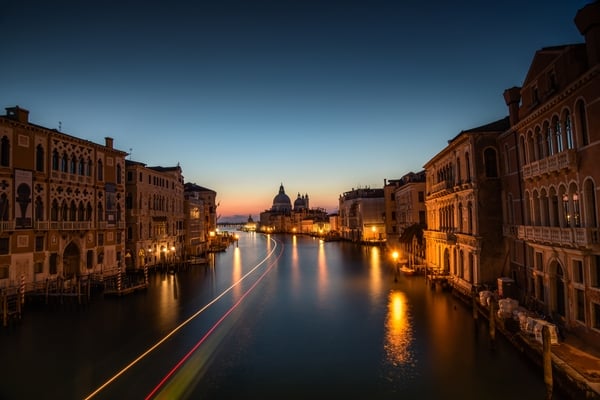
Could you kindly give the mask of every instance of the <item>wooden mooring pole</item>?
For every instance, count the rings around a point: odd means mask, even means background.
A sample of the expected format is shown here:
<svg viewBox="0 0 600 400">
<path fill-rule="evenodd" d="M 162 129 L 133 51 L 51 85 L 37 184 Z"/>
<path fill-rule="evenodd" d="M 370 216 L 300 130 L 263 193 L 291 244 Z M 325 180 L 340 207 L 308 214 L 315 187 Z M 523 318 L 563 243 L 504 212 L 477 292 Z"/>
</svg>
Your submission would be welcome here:
<svg viewBox="0 0 600 400">
<path fill-rule="evenodd" d="M 490 315 L 489 316 L 489 328 L 490 344 L 491 348 L 495 348 L 496 322 L 495 318 L 496 308 L 496 303 L 494 299 L 490 299 L 489 308 Z"/>
<path fill-rule="evenodd" d="M 553 391 L 553 385 L 552 366 L 551 339 L 550 328 L 545 325 L 542 329 L 543 360 L 544 380 L 546 387 L 546 399 L 551 400 Z"/>
</svg>

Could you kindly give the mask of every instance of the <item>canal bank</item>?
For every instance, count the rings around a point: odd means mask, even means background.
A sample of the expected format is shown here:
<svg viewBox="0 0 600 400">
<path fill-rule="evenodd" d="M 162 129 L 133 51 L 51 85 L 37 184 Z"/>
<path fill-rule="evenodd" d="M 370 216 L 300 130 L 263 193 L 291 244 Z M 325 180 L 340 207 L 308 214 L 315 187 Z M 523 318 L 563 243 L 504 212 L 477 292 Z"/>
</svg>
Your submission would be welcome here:
<svg viewBox="0 0 600 400">
<path fill-rule="evenodd" d="M 572 334 L 567 334 L 551 345 L 551 380 L 553 388 L 573 399 L 591 399 L 596 400 L 600 399 L 600 349 L 589 346 Z M 471 298 L 457 290 L 451 290 L 452 295 L 462 300 L 466 305 L 472 309 L 474 318 L 483 317 L 514 346 L 520 352 L 541 369 L 540 373 L 543 374 L 544 362 L 544 349 L 543 342 L 539 340 L 533 332 L 522 329 L 518 319 L 514 316 L 504 318 L 499 315 L 497 305 L 490 313 L 490 303 L 483 304 L 475 297 Z"/>
</svg>

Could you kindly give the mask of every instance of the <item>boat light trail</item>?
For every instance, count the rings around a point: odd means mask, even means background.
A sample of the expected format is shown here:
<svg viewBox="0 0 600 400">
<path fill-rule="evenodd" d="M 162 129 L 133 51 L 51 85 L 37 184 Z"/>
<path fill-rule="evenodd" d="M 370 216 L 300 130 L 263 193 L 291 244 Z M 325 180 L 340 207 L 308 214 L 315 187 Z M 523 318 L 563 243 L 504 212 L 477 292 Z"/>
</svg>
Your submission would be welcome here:
<svg viewBox="0 0 600 400">
<path fill-rule="evenodd" d="M 205 341 L 219 326 L 242 302 L 248 295 L 269 272 L 279 259 L 282 253 L 282 250 L 275 260 L 270 263 L 270 264 L 254 283 L 243 294 L 219 319 L 191 349 L 186 355 L 182 357 L 179 361 L 163 378 L 157 385 L 144 399 L 148 400 L 154 397 L 154 396 L 185 363 Z M 165 398 L 175 398 L 170 395 Z"/>
<path fill-rule="evenodd" d="M 151 353 L 181 329 L 189 323 L 224 296 L 249 276 L 254 273 L 254 271 L 267 261 L 273 254 L 277 248 L 277 243 L 273 238 L 268 238 L 275 243 L 272 249 L 258 264 L 245 274 L 241 278 L 226 289 L 220 294 L 175 328 L 156 343 L 140 355 L 117 373 L 106 381 L 100 386 L 86 397 L 85 400 L 91 399 L 111 384 L 117 379 L 134 366 Z"/>
</svg>

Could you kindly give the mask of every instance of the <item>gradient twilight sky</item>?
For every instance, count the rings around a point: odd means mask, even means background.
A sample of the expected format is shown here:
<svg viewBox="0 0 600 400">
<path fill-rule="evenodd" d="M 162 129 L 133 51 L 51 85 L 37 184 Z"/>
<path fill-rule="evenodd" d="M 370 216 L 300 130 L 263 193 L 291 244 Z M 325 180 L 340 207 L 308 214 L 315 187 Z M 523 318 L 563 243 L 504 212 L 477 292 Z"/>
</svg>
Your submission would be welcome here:
<svg viewBox="0 0 600 400">
<path fill-rule="evenodd" d="M 282 182 L 293 203 L 299 192 L 310 196 L 310 206 L 336 211 L 340 194 L 358 187 L 383 187 L 384 179 L 397 179 L 409 172 L 416 172 L 461 131 L 491 122 L 508 115 L 502 94 L 505 89 L 522 84 L 535 51 L 543 47 L 584 42 L 573 22 L 576 12 L 591 1 L 529 1 L 317 0 L 195 1 L 27 0 L 6 2 L 0 12 L 0 27 L 4 37 L 0 67 L 0 97 L 3 108 L 17 105 L 30 111 L 30 122 L 102 144 L 106 135 L 114 138 L 114 147 L 130 153 L 130 159 L 152 166 L 182 166 L 185 180 L 216 190 L 221 216 L 258 214 L 269 207 Z"/>
</svg>

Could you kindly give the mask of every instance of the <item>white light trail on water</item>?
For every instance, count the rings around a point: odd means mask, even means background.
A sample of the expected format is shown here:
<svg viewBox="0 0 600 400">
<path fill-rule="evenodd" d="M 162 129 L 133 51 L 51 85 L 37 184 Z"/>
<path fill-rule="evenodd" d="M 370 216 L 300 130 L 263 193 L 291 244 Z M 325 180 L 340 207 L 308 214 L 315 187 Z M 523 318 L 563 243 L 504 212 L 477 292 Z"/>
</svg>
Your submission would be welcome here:
<svg viewBox="0 0 600 400">
<path fill-rule="evenodd" d="M 273 239 L 269 237 L 269 240 L 273 241 L 274 245 L 264 259 L 262 260 L 255 266 L 238 280 L 222 292 L 216 297 L 183 322 L 166 335 L 155 344 L 148 349 L 100 386 L 86 397 L 85 400 L 91 399 L 115 381 L 126 372 L 138 363 L 161 345 L 177 332 L 224 296 L 243 281 L 246 278 L 252 274 L 271 257 L 277 248 L 277 242 Z"/>
</svg>

